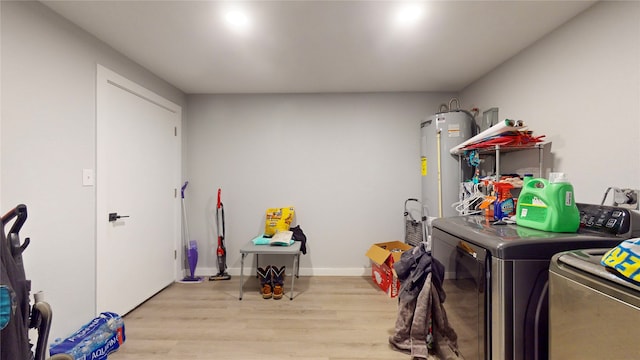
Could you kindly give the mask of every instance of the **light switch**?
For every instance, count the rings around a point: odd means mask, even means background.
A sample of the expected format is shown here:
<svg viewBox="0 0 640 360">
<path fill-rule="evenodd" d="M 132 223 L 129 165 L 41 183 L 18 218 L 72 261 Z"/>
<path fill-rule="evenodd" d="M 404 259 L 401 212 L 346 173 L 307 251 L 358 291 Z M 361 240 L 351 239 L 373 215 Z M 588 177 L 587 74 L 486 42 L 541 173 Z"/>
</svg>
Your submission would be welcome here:
<svg viewBox="0 0 640 360">
<path fill-rule="evenodd" d="M 93 169 L 83 169 L 83 173 L 82 175 L 83 177 L 82 182 L 83 186 L 94 186 L 94 174 Z"/>
</svg>

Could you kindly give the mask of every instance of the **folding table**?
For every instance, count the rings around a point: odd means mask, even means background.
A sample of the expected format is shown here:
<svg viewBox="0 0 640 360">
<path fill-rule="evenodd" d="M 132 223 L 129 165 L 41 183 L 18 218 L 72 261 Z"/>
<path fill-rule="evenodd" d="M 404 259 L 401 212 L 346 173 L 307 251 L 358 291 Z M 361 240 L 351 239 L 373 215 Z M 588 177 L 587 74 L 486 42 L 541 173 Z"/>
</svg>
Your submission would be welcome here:
<svg viewBox="0 0 640 360">
<path fill-rule="evenodd" d="M 242 300 L 243 294 L 243 290 L 244 260 L 247 254 L 256 254 L 256 267 L 259 267 L 259 255 L 288 255 L 293 257 L 293 263 L 291 281 L 290 300 L 293 300 L 294 286 L 294 279 L 299 276 L 299 259 L 301 242 L 295 240 L 292 245 L 288 246 L 256 245 L 251 241 L 250 241 L 240 249 L 241 257 L 240 287 L 239 300 Z"/>
</svg>

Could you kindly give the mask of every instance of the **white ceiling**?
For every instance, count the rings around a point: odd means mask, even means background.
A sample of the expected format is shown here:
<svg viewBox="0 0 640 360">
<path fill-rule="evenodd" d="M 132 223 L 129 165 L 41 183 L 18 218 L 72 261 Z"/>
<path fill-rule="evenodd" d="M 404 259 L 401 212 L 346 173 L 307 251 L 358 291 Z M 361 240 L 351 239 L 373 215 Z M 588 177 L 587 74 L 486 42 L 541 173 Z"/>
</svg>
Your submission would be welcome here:
<svg viewBox="0 0 640 360">
<path fill-rule="evenodd" d="M 425 1 L 408 3 L 399 1 L 72 1 L 41 1 L 55 11 L 186 93 L 297 93 L 322 92 L 448 91 L 459 91 L 505 61 L 592 5 L 595 1 Z M 249 25 L 242 32 L 228 27 L 223 15 L 232 7 L 245 11 Z M 400 25 L 394 20 L 399 7 L 408 4 L 418 5 L 421 11 L 416 23 Z"/>
</svg>

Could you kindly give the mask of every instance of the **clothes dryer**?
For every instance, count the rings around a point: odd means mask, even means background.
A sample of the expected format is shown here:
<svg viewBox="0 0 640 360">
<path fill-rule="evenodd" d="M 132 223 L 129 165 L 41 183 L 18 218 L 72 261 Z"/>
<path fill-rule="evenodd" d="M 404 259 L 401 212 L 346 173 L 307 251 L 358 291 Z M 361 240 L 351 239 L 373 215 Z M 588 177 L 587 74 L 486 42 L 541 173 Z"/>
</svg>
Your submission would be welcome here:
<svg viewBox="0 0 640 360">
<path fill-rule="evenodd" d="M 625 239 L 640 235 L 640 215 L 626 209 L 608 206 L 577 204 L 581 215 L 580 229 L 575 233 L 558 233 L 546 232 L 515 225 L 494 225 L 483 216 L 463 216 L 437 219 L 433 220 L 432 248 L 433 256 L 445 266 L 444 288 L 446 292 L 445 308 L 450 323 L 458 335 L 458 346 L 465 359 L 517 360 L 548 359 L 548 282 L 550 261 L 554 254 L 569 250 L 593 248 L 612 248 Z"/>
</svg>

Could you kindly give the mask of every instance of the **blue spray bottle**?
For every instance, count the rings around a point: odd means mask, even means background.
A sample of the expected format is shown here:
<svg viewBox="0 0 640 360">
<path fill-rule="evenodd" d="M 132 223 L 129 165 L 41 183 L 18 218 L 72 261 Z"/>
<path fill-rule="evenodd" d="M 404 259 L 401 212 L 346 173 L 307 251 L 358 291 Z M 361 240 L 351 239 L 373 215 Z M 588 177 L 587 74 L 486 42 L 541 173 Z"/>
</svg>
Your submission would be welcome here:
<svg viewBox="0 0 640 360">
<path fill-rule="evenodd" d="M 515 210 L 513 197 L 510 191 L 513 187 L 513 185 L 509 183 L 494 183 L 493 185 L 495 190 L 497 199 L 494 203 L 494 219 L 499 220 L 508 217 L 514 214 L 514 209 Z"/>
</svg>

